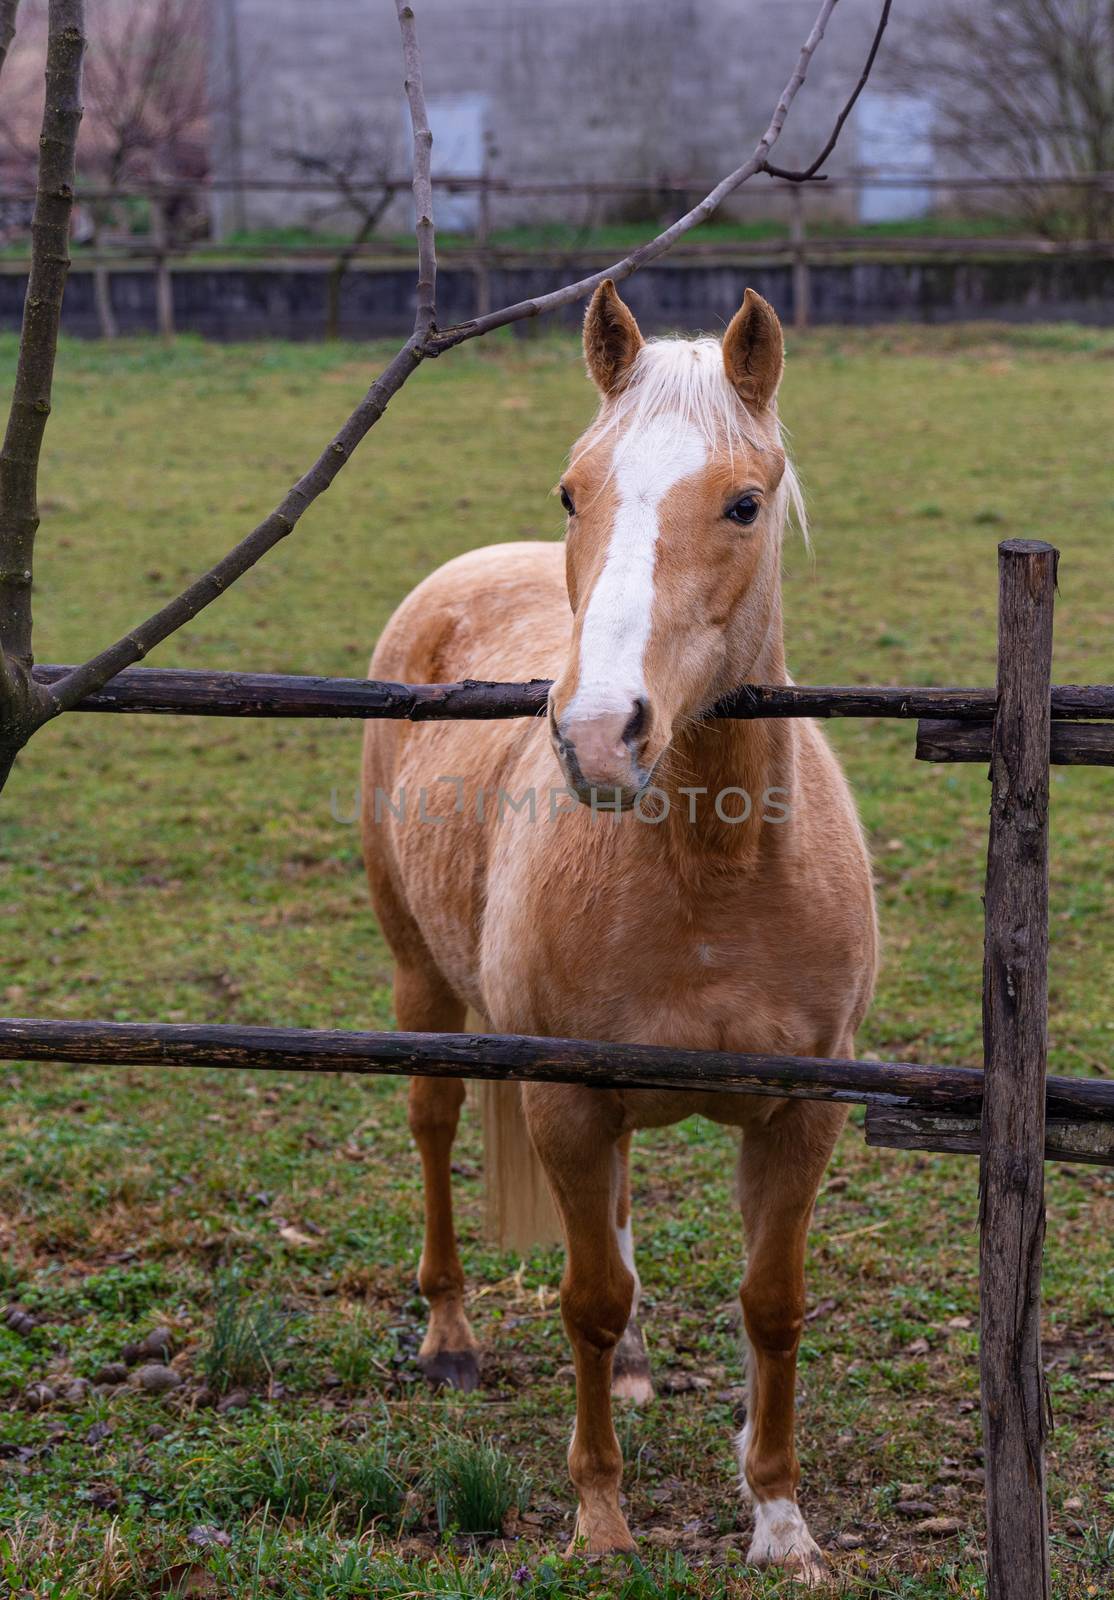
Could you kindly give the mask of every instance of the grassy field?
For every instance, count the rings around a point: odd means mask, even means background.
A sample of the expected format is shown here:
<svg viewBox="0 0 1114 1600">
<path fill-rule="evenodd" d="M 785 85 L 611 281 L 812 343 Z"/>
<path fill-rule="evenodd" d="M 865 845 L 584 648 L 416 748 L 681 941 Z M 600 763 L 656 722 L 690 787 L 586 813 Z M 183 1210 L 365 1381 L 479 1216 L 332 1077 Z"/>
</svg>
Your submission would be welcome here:
<svg viewBox="0 0 1114 1600">
<path fill-rule="evenodd" d="M 645 1564 L 563 1564 L 572 1500 L 563 1460 L 572 1415 L 568 1358 L 556 1304 L 560 1254 L 540 1250 L 522 1264 L 483 1242 L 479 1137 L 469 1123 L 457 1148 L 458 1196 L 473 1319 L 487 1349 L 483 1391 L 469 1397 L 428 1395 L 415 1376 L 420 1191 L 397 1083 L 18 1066 L 4 1069 L 0 1189 L 1 1295 L 0 1402 L 0 1592 L 52 1598 L 170 1594 L 310 1597 L 775 1595 L 791 1588 L 742 1569 L 749 1534 L 732 1486 L 731 1422 L 742 1397 L 736 1294 L 742 1265 L 727 1132 L 697 1124 L 640 1137 L 635 1156 L 636 1233 L 659 1401 L 620 1418 L 628 1508 Z M 31 1015 L 389 1027 L 389 960 L 366 903 L 352 817 L 360 731 L 354 725 L 72 716 L 45 731 L 23 756 L 0 805 L 3 1009 Z M 787 552 L 789 667 L 801 682 L 991 683 L 998 539 L 1045 536 L 1062 547 L 1056 674 L 1059 681 L 1114 681 L 1110 335 L 1062 329 L 823 332 L 793 342 L 782 400 L 811 505 L 816 553 Z M 846 1594 L 923 1600 L 983 1594 L 977 1383 L 976 1170 L 968 1159 L 867 1150 L 853 1117 L 815 1215 L 801 1381 L 802 1504 Z M 44 469 L 37 647 L 40 660 L 74 661 L 155 607 L 268 509 L 355 400 L 382 353 L 368 348 L 216 347 L 64 346 Z M 359 674 L 389 610 L 427 570 L 463 548 L 512 537 L 559 537 L 563 517 L 548 492 L 593 403 L 571 340 L 539 338 L 472 346 L 423 370 L 295 537 L 155 657 L 163 664 Z M 988 797 L 984 770 L 915 765 L 912 727 L 857 721 L 831 730 L 854 782 L 875 856 L 885 955 L 881 984 L 859 1051 L 946 1062 L 978 1061 L 982 862 Z M 1050 1480 L 1057 1596 L 1079 1600 L 1114 1587 L 1113 1182 L 1107 1169 L 1050 1165 L 1045 1320 L 1053 1434 Z M 1114 1068 L 1108 773 L 1059 769 L 1053 776 L 1052 1070 L 1086 1075 Z M 118 1378 L 123 1347 L 162 1327 L 180 1383 L 161 1396 Z"/>
</svg>

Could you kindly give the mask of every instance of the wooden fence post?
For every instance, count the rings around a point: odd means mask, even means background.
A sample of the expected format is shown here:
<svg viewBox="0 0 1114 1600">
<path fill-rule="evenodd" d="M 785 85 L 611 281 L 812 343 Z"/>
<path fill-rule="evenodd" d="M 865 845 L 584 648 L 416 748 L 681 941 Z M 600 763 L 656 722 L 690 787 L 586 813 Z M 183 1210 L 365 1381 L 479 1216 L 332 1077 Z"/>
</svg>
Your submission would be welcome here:
<svg viewBox="0 0 1114 1600">
<path fill-rule="evenodd" d="M 166 339 L 172 338 L 175 332 L 172 278 L 167 258 L 168 244 L 168 232 L 165 202 L 161 196 L 152 196 L 150 203 L 150 226 L 154 257 L 157 326 L 159 334 Z"/>
<path fill-rule="evenodd" d="M 1009 540 L 999 546 L 998 700 L 991 743 L 992 794 L 986 883 L 983 1011 L 985 1076 L 980 1174 L 981 1401 L 985 1456 L 989 1600 L 1049 1600 L 1050 1582 L 1044 1459 L 1046 1400 L 1040 1341 L 1040 1290 L 1045 1219 L 1043 1185 L 1047 1035 L 1048 841 L 1051 657 L 1057 550 L 1041 541 Z"/>
<path fill-rule="evenodd" d="M 475 258 L 474 281 L 474 315 L 478 317 L 487 315 L 491 309 L 491 262 L 490 257 L 491 211 L 491 152 L 490 145 L 486 140 L 479 189 L 478 209 L 474 240 Z"/>
<path fill-rule="evenodd" d="M 793 320 L 795 329 L 803 330 L 808 327 L 811 319 L 811 290 L 809 264 L 807 255 L 804 186 L 798 184 L 790 187 L 791 216 L 790 221 L 790 236 L 792 255 Z"/>
</svg>

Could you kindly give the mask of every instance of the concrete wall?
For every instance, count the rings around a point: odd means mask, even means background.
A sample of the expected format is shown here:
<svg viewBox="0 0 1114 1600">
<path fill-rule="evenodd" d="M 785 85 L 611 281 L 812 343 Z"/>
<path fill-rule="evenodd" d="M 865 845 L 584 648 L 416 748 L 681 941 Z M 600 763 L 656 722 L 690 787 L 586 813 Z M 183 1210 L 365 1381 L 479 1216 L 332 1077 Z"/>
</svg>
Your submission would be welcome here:
<svg viewBox="0 0 1114 1600">
<path fill-rule="evenodd" d="M 938 322 L 987 319 L 1015 322 L 1068 320 L 1114 326 L 1114 261 L 1107 258 L 1037 258 L 1005 261 L 864 261 L 818 265 L 811 269 L 812 316 L 815 323 L 860 324 L 903 321 Z M 325 315 L 325 271 L 307 267 L 281 268 L 251 267 L 178 270 L 172 275 L 177 329 L 229 340 L 264 338 L 321 338 Z M 666 265 L 645 270 L 621 289 L 645 330 L 721 331 L 737 307 L 748 284 L 769 298 L 786 322 L 793 317 L 791 269 L 787 266 Z M 354 270 L 345 281 L 342 323 L 346 337 L 403 336 L 411 330 L 414 311 L 414 274 L 408 267 L 382 271 Z M 121 332 L 151 332 L 155 327 L 154 283 L 150 273 L 123 270 L 112 275 L 112 297 Z M 492 273 L 493 304 L 513 302 L 557 287 L 567 276 L 559 269 L 525 268 Z M 71 273 L 64 302 L 63 329 L 79 336 L 97 335 L 91 273 L 77 268 Z M 439 275 L 438 296 L 442 325 L 466 319 L 474 311 L 474 276 L 449 266 Z M 18 329 L 26 285 L 23 274 L 0 272 L 0 328 Z M 572 305 L 559 320 L 576 327 L 584 308 Z M 540 324 L 526 322 L 515 330 L 528 337 Z"/>
<path fill-rule="evenodd" d="M 762 132 L 815 15 L 818 0 L 424 0 L 418 9 L 426 86 L 436 130 L 436 107 L 447 95 L 483 96 L 492 173 L 511 180 L 580 182 L 714 179 L 744 159 Z M 321 148 L 358 122 L 371 143 L 392 155 L 395 173 L 408 170 L 408 153 L 397 21 L 389 0 L 213 0 L 214 166 L 216 176 L 287 177 L 298 169 L 282 152 Z M 778 161 L 792 165 L 812 157 L 861 67 L 878 14 L 878 0 L 841 0 L 778 146 Z M 255 195 L 240 216 L 233 200 L 218 201 L 218 227 L 296 223 L 317 207 L 303 196 Z M 497 222 L 560 209 L 550 202 L 501 207 Z M 846 173 L 855 165 L 854 127 L 849 127 L 831 170 Z M 905 0 L 906 11 L 931 13 L 935 0 Z M 394 219 L 405 223 L 405 201 Z"/>
</svg>

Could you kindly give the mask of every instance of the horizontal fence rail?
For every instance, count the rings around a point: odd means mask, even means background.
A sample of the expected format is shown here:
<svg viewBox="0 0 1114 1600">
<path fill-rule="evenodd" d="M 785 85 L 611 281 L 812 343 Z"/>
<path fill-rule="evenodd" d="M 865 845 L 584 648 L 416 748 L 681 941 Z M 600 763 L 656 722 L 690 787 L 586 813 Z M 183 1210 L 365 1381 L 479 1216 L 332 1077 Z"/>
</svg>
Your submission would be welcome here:
<svg viewBox="0 0 1114 1600">
<path fill-rule="evenodd" d="M 412 685 L 366 679 L 135 667 L 122 672 L 101 689 L 78 703 L 76 711 L 146 714 L 184 714 L 238 717 L 382 718 L 417 721 L 498 719 L 541 716 L 545 711 L 550 679 L 508 684 L 469 679 L 461 683 Z M 933 719 L 989 723 L 996 708 L 995 689 L 935 687 L 746 685 L 717 703 L 711 715 L 741 719 L 772 717 L 839 717 Z M 1052 719 L 1114 718 L 1114 685 L 1068 685 L 1052 688 Z M 48 685 L 59 681 L 75 668 L 63 665 L 38 665 L 34 670 L 35 680 Z"/>
<path fill-rule="evenodd" d="M 991 723 L 924 720 L 917 723 L 916 758 L 923 761 L 943 763 L 987 761 L 991 754 Z M 1114 766 L 1114 727 L 1097 723 L 1055 722 L 1051 725 L 1049 759 L 1053 765 Z"/>
<path fill-rule="evenodd" d="M 909 1062 L 854 1060 L 682 1050 L 657 1046 L 512 1035 L 346 1031 L 206 1024 L 160 1024 L 0 1018 L 0 1059 L 139 1066 L 477 1078 L 531 1082 L 571 1082 L 595 1088 L 701 1090 L 858 1103 L 896 1111 L 909 1110 L 972 1116 L 980 1111 L 985 1077 L 980 1069 Z M 1051 1076 L 1047 1080 L 1048 1117 L 1071 1122 L 1114 1119 L 1114 1082 Z"/>
<path fill-rule="evenodd" d="M 336 175 L 319 176 L 174 178 L 130 181 L 122 185 L 78 184 L 74 190 L 77 203 L 138 199 L 176 199 L 226 193 L 377 194 L 384 191 L 410 193 L 411 175 L 344 176 L 344 191 L 340 191 Z M 1114 191 L 1114 171 L 1024 176 L 1015 174 L 942 176 L 913 169 L 824 175 L 823 192 L 918 188 L 943 193 L 1021 192 L 1068 189 Z M 447 193 L 479 193 L 531 197 L 672 197 L 681 201 L 708 189 L 711 175 L 667 178 L 660 181 L 612 180 L 517 180 L 490 173 L 432 174 L 432 187 Z M 762 201 L 772 192 L 790 196 L 801 191 L 795 184 L 775 179 L 755 190 L 740 190 L 733 200 Z M 34 202 L 35 184 L 15 180 L 0 188 L 0 202 Z"/>
</svg>

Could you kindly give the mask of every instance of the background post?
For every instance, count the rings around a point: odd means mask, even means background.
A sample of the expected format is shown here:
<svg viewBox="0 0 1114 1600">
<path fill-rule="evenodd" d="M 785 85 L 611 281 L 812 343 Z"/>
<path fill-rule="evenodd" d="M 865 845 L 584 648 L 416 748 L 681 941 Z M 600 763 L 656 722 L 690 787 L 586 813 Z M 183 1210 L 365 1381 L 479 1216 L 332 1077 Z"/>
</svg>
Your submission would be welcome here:
<svg viewBox="0 0 1114 1600">
<path fill-rule="evenodd" d="M 166 339 L 172 338 L 175 330 L 174 321 L 173 286 L 168 260 L 169 234 L 165 201 L 161 195 L 152 195 L 150 202 L 150 223 L 154 260 L 157 328 L 160 336 Z"/>
<path fill-rule="evenodd" d="M 1043 542 L 1012 540 L 999 545 L 998 699 L 991 742 L 991 812 L 986 884 L 983 1012 L 985 1077 L 980 1178 L 981 1392 L 986 1474 L 989 1600 L 1048 1600 L 1050 1585 L 1044 1457 L 1046 1402 L 1040 1339 L 1040 1291 L 1045 1218 L 1043 1182 L 1047 1037 L 1048 823 L 1052 633 L 1058 551 Z"/>
<path fill-rule="evenodd" d="M 811 290 L 806 237 L 805 202 L 805 185 L 790 185 L 790 237 L 792 252 L 792 271 L 794 327 L 798 330 L 808 328 L 811 318 L 810 296 Z"/>
</svg>

